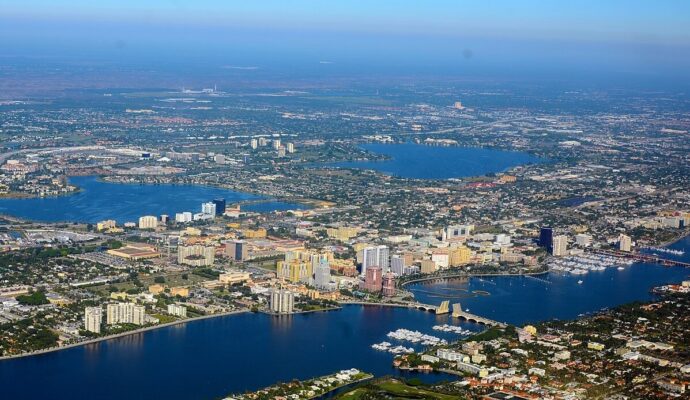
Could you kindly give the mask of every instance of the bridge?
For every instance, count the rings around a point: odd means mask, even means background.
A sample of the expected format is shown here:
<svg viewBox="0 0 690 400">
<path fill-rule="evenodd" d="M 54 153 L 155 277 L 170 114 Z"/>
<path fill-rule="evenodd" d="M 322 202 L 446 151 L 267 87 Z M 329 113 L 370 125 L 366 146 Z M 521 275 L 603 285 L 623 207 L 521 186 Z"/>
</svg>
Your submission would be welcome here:
<svg viewBox="0 0 690 400">
<path fill-rule="evenodd" d="M 596 250 L 592 250 L 593 253 L 598 254 L 622 258 L 631 259 L 636 261 L 659 264 L 666 266 L 675 266 L 690 267 L 690 262 L 666 259 L 653 254 L 647 254 L 636 252 L 625 252 L 613 250 L 604 250 L 598 249 Z"/>
<path fill-rule="evenodd" d="M 489 326 L 506 327 L 506 324 L 497 321 L 464 311 L 462 310 L 460 302 L 452 305 L 452 311 L 451 315 L 453 318 L 457 318 L 471 322 Z M 408 307 L 420 309 L 421 310 L 433 312 L 439 315 L 442 314 L 447 314 L 450 312 L 449 307 L 449 301 L 444 301 L 438 306 L 415 302 L 406 303 Z"/>
</svg>

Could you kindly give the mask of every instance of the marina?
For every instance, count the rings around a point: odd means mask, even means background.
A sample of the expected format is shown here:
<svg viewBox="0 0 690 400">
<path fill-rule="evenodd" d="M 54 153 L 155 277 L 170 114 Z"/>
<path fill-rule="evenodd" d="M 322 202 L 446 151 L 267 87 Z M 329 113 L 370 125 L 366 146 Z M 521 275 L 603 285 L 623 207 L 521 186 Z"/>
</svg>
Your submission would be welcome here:
<svg viewBox="0 0 690 400">
<path fill-rule="evenodd" d="M 626 267 L 632 265 L 633 260 L 619 258 L 613 256 L 593 254 L 584 254 L 580 255 L 564 257 L 551 259 L 548 263 L 549 270 L 567 273 L 574 275 L 584 275 L 590 272 L 604 271 L 608 268 L 615 267 L 619 270 L 623 270 Z"/>
</svg>

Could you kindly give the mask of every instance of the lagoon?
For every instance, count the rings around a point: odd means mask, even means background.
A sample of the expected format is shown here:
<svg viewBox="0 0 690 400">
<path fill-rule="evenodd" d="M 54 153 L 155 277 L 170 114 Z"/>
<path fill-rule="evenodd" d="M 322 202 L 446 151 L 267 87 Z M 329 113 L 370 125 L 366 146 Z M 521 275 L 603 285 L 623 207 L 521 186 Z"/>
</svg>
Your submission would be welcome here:
<svg viewBox="0 0 690 400">
<path fill-rule="evenodd" d="M 137 221 L 140 216 L 167 214 L 174 218 L 175 213 L 185 211 L 200 212 L 201 203 L 217 198 L 225 198 L 228 205 L 242 201 L 266 199 L 260 196 L 208 186 L 161 184 L 157 185 L 112 183 L 100 180 L 97 176 L 81 176 L 70 178 L 70 183 L 82 189 L 75 194 L 55 197 L 19 199 L 0 199 L 0 213 L 35 221 L 46 222 L 72 222 L 93 223 L 104 220 L 113 219 L 120 223 Z M 243 206 L 243 210 L 259 212 L 264 212 L 305 209 L 304 205 L 269 200 L 264 202 Z"/>
<path fill-rule="evenodd" d="M 486 174 L 502 172 L 517 166 L 542 162 L 546 160 L 524 152 L 499 150 L 483 148 L 448 146 L 433 146 L 410 143 L 398 144 L 389 144 L 371 143 L 360 146 L 371 152 L 388 156 L 390 159 L 382 161 L 352 161 L 324 164 L 327 166 L 344 168 L 367 169 L 375 170 L 386 174 L 404 178 L 425 179 L 444 179 L 486 175 Z"/>
</svg>

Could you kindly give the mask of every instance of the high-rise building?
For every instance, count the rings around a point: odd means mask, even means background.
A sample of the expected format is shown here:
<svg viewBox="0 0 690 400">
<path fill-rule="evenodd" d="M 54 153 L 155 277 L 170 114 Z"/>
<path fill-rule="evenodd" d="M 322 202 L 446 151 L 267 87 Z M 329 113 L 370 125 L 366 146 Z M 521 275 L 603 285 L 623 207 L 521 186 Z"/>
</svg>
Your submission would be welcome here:
<svg viewBox="0 0 690 400">
<path fill-rule="evenodd" d="M 273 148 L 276 150 L 280 149 L 281 147 L 281 140 L 279 139 L 273 139 L 272 144 Z"/>
<path fill-rule="evenodd" d="M 216 215 L 216 204 L 213 202 L 205 202 L 207 203 L 202 203 L 201 208 L 201 210 L 202 214 L 214 216 Z"/>
<path fill-rule="evenodd" d="M 155 229 L 158 225 L 158 220 L 156 216 L 143 216 L 139 218 L 139 224 L 138 222 L 139 229 Z"/>
<path fill-rule="evenodd" d="M 389 267 L 389 248 L 383 244 L 379 246 L 363 248 L 363 254 L 362 269 L 361 273 L 366 276 L 366 270 L 371 266 L 377 266 L 382 268 L 382 270 L 387 270 Z"/>
<path fill-rule="evenodd" d="M 365 280 L 363 286 L 363 290 L 368 291 L 373 293 L 377 293 L 381 292 L 382 288 L 382 268 L 377 266 L 370 266 L 366 270 Z"/>
<path fill-rule="evenodd" d="M 260 137 L 258 140 L 258 145 L 261 146 L 266 146 L 268 144 L 268 140 L 264 137 Z"/>
<path fill-rule="evenodd" d="M 101 332 L 102 319 L 103 315 L 103 311 L 101 307 L 86 307 L 85 310 L 84 324 L 85 330 L 90 332 L 97 333 Z"/>
<path fill-rule="evenodd" d="M 393 255 L 391 258 L 391 271 L 395 274 L 399 276 L 400 276 L 404 275 L 405 263 L 405 258 L 399 255 Z"/>
<path fill-rule="evenodd" d="M 215 247 L 211 246 L 207 246 L 199 244 L 189 245 L 178 246 L 178 263 L 193 266 L 210 266 L 214 264 L 215 260 Z"/>
<path fill-rule="evenodd" d="M 275 289 L 271 292 L 270 301 L 270 308 L 273 313 L 282 314 L 286 314 L 294 312 L 294 293 L 290 291 L 283 289 Z"/>
<path fill-rule="evenodd" d="M 471 260 L 472 254 L 471 250 L 465 246 L 460 246 L 449 249 L 449 264 L 454 267 L 468 264 Z"/>
<path fill-rule="evenodd" d="M 220 216 L 224 214 L 226 210 L 226 200 L 223 198 L 218 198 L 211 201 L 215 204 L 215 214 L 216 216 Z"/>
<path fill-rule="evenodd" d="M 620 234 L 618 240 L 618 247 L 620 251 L 629 252 L 631 251 L 632 243 L 631 237 L 627 235 L 623 234 Z"/>
<path fill-rule="evenodd" d="M 437 267 L 436 263 L 432 260 L 423 260 L 422 259 L 421 264 L 420 272 L 424 274 L 428 274 L 431 273 L 436 272 L 437 268 Z"/>
<path fill-rule="evenodd" d="M 285 157 L 286 153 L 286 151 L 285 147 L 279 147 L 277 150 L 277 156 L 280 157 Z"/>
<path fill-rule="evenodd" d="M 182 317 L 186 317 L 187 315 L 187 308 L 183 306 L 175 304 L 170 304 L 167 306 L 167 310 L 168 314 L 175 316 Z"/>
<path fill-rule="evenodd" d="M 382 292 L 384 296 L 388 297 L 392 297 L 396 294 L 395 283 L 395 275 L 391 272 L 387 272 L 383 277 L 382 288 Z"/>
<path fill-rule="evenodd" d="M 106 220 L 104 221 L 98 222 L 96 226 L 96 230 L 100 232 L 106 230 L 116 228 L 116 221 L 114 220 Z"/>
<path fill-rule="evenodd" d="M 278 261 L 277 266 L 277 274 L 278 278 L 285 279 L 293 283 L 301 282 L 306 283 L 311 283 L 312 279 L 313 269 L 311 261 L 306 261 L 298 259 L 293 259 L 288 261 Z"/>
<path fill-rule="evenodd" d="M 176 213 L 175 217 L 175 221 L 179 223 L 187 223 L 192 221 L 193 219 L 193 214 L 190 212 L 184 212 L 180 213 Z"/>
<path fill-rule="evenodd" d="M 169 215 L 165 214 L 162 214 L 160 217 L 160 222 L 164 225 L 166 225 L 168 223 L 169 219 Z"/>
<path fill-rule="evenodd" d="M 553 242 L 553 228 L 549 227 L 542 227 L 540 230 L 539 245 L 546 248 L 548 252 L 552 252 Z"/>
<path fill-rule="evenodd" d="M 293 143 L 286 143 L 286 149 L 288 153 L 293 153 L 295 152 L 295 148 Z"/>
<path fill-rule="evenodd" d="M 555 256 L 563 256 L 567 255 L 567 246 L 568 240 L 567 236 L 563 235 L 553 236 L 552 249 L 551 254 Z"/>
<path fill-rule="evenodd" d="M 242 240 L 233 240 L 226 243 L 226 253 L 232 260 L 237 261 L 243 261 L 247 259 L 248 255 L 248 247 L 246 242 Z"/>
<path fill-rule="evenodd" d="M 251 139 L 250 143 L 250 147 L 253 149 L 257 149 L 258 145 L 258 143 L 257 139 Z"/>
<path fill-rule="evenodd" d="M 106 316 L 108 326 L 109 325 L 127 323 L 137 325 L 144 325 L 146 321 L 145 307 L 131 303 L 112 303 L 107 305 Z"/>
<path fill-rule="evenodd" d="M 314 286 L 319 289 L 324 290 L 333 290 L 336 288 L 336 284 L 333 282 L 331 282 L 331 275 L 330 266 L 327 259 L 322 258 L 314 268 Z"/>
</svg>

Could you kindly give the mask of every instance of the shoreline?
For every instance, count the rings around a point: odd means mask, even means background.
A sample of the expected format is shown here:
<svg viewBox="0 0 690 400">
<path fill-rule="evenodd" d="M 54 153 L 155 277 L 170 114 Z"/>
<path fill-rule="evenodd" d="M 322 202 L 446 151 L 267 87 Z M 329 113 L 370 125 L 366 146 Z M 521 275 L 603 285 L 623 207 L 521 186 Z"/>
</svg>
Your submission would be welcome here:
<svg viewBox="0 0 690 400">
<path fill-rule="evenodd" d="M 546 274 L 550 272 L 547 268 L 546 270 L 537 272 L 519 273 L 492 273 L 470 274 L 460 274 L 444 276 L 434 276 L 424 277 L 417 279 L 413 279 L 409 281 L 402 282 L 399 286 L 401 289 L 410 284 L 414 284 L 434 280 L 444 280 L 465 278 L 482 277 L 489 277 L 512 276 L 536 276 Z"/>
<path fill-rule="evenodd" d="M 241 309 L 220 313 L 185 319 L 141 328 L 116 334 L 91 339 L 71 344 L 33 351 L 34 352 L 5 356 L 0 356 L 0 361 L 36 356 L 69 349 L 105 341 L 124 337 L 155 330 L 196 321 L 240 314 L 249 313 L 250 309 Z"/>
</svg>

